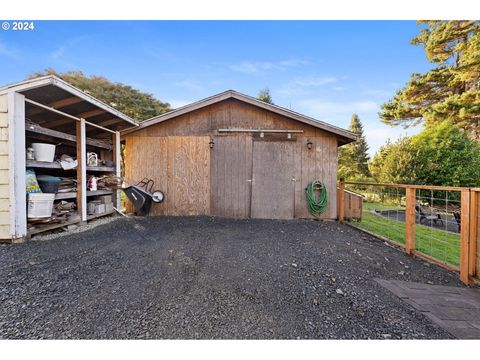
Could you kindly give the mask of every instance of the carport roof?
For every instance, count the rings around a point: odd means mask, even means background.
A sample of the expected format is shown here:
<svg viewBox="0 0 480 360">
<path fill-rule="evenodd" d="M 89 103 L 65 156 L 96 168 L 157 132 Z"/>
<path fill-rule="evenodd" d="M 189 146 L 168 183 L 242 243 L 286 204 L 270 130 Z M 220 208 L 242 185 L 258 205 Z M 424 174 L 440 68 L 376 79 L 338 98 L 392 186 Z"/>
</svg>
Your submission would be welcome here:
<svg viewBox="0 0 480 360">
<path fill-rule="evenodd" d="M 34 78 L 0 87 L 0 95 L 6 93 L 13 91 L 23 94 L 28 99 L 47 106 L 61 111 L 72 116 L 81 117 L 91 122 L 102 126 L 111 130 L 120 131 L 137 125 L 136 121 L 109 105 L 53 75 L 49 75 L 41 77 Z M 60 130 L 65 126 L 65 122 L 60 115 L 40 109 L 34 105 L 26 102 L 26 117 L 35 121 L 43 126 Z"/>
<path fill-rule="evenodd" d="M 124 130 L 121 135 L 129 134 L 136 131 L 170 119 L 211 105 L 229 99 L 234 99 L 262 108 L 295 120 L 312 126 L 334 134 L 341 138 L 344 144 L 349 143 L 356 140 L 356 135 L 349 131 L 288 109 L 275 105 L 266 103 L 255 98 L 238 92 L 233 90 L 228 90 L 218 94 L 179 108 L 155 117 L 151 118 L 140 123 L 138 127 Z"/>
</svg>

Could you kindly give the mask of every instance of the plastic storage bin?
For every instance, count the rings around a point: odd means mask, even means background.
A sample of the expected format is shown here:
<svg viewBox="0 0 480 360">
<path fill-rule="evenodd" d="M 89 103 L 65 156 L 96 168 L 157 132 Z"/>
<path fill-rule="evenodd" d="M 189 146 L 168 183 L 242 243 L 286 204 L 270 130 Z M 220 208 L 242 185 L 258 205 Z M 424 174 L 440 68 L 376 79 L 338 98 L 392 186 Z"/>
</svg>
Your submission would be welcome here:
<svg viewBox="0 0 480 360">
<path fill-rule="evenodd" d="M 45 162 L 53 162 L 54 160 L 56 145 L 54 145 L 43 143 L 32 143 L 31 145 L 34 150 L 35 158 L 36 161 Z"/>
<path fill-rule="evenodd" d="M 31 193 L 28 196 L 28 218 L 46 218 L 51 217 L 53 209 L 54 200 L 55 198 L 55 194 Z"/>
<path fill-rule="evenodd" d="M 58 192 L 59 185 L 61 182 L 61 178 L 53 176 L 47 175 L 38 175 L 37 177 L 37 181 L 43 193 L 54 193 L 54 194 Z"/>
</svg>

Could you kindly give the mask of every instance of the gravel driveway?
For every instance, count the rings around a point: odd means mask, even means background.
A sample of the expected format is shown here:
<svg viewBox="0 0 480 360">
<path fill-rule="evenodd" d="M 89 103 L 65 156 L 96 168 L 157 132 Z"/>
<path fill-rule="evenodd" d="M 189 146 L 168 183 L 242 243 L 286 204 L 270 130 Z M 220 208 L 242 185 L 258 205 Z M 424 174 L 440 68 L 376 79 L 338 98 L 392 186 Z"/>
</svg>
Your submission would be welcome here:
<svg viewBox="0 0 480 360">
<path fill-rule="evenodd" d="M 0 246 L 0 338 L 280 338 L 284 339 L 297 338 L 448 338 L 452 337 L 401 300 L 375 282 L 374 278 L 393 279 L 460 286 L 456 275 L 433 265 L 407 257 L 401 252 L 350 227 L 332 222 L 321 222 L 302 220 L 240 220 L 203 217 L 181 218 L 121 218 L 84 232 L 68 235 L 50 241 L 35 241 L 25 244 Z"/>
</svg>

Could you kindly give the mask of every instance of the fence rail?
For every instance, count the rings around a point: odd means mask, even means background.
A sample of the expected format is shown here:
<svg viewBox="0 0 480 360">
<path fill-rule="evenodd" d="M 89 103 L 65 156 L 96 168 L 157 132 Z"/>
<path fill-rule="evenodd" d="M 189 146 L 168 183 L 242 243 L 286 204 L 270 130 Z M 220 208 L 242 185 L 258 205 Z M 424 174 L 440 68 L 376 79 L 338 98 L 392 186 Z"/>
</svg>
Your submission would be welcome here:
<svg viewBox="0 0 480 360">
<path fill-rule="evenodd" d="M 392 241 L 403 248 L 408 255 L 421 257 L 452 270 L 458 271 L 462 282 L 469 285 L 480 282 L 478 271 L 480 256 L 480 188 L 466 188 L 460 187 L 392 184 L 346 181 L 340 180 L 337 196 L 338 204 L 338 215 L 340 223 L 348 220 L 361 229 Z M 352 190 L 355 194 L 362 194 L 364 201 L 360 208 L 361 216 L 352 219 L 348 214 L 359 209 L 351 209 L 357 202 L 352 202 L 351 195 Z"/>
</svg>

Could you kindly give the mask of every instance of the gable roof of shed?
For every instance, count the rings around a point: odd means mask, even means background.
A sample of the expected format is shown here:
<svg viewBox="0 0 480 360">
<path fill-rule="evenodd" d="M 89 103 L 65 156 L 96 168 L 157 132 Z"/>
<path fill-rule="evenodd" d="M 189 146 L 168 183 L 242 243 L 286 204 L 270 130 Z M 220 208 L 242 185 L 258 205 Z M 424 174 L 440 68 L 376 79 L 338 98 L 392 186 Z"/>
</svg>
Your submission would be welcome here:
<svg viewBox="0 0 480 360">
<path fill-rule="evenodd" d="M 229 90 L 218 94 L 168 112 L 143 121 L 136 127 L 122 131 L 122 135 L 128 134 L 165 121 L 190 112 L 203 108 L 228 99 L 235 99 L 284 116 L 289 118 L 312 126 L 334 134 L 344 139 L 344 143 L 348 143 L 356 140 L 356 135 L 349 131 L 296 112 L 276 105 L 266 103 L 255 98 L 232 90 Z"/>
</svg>

